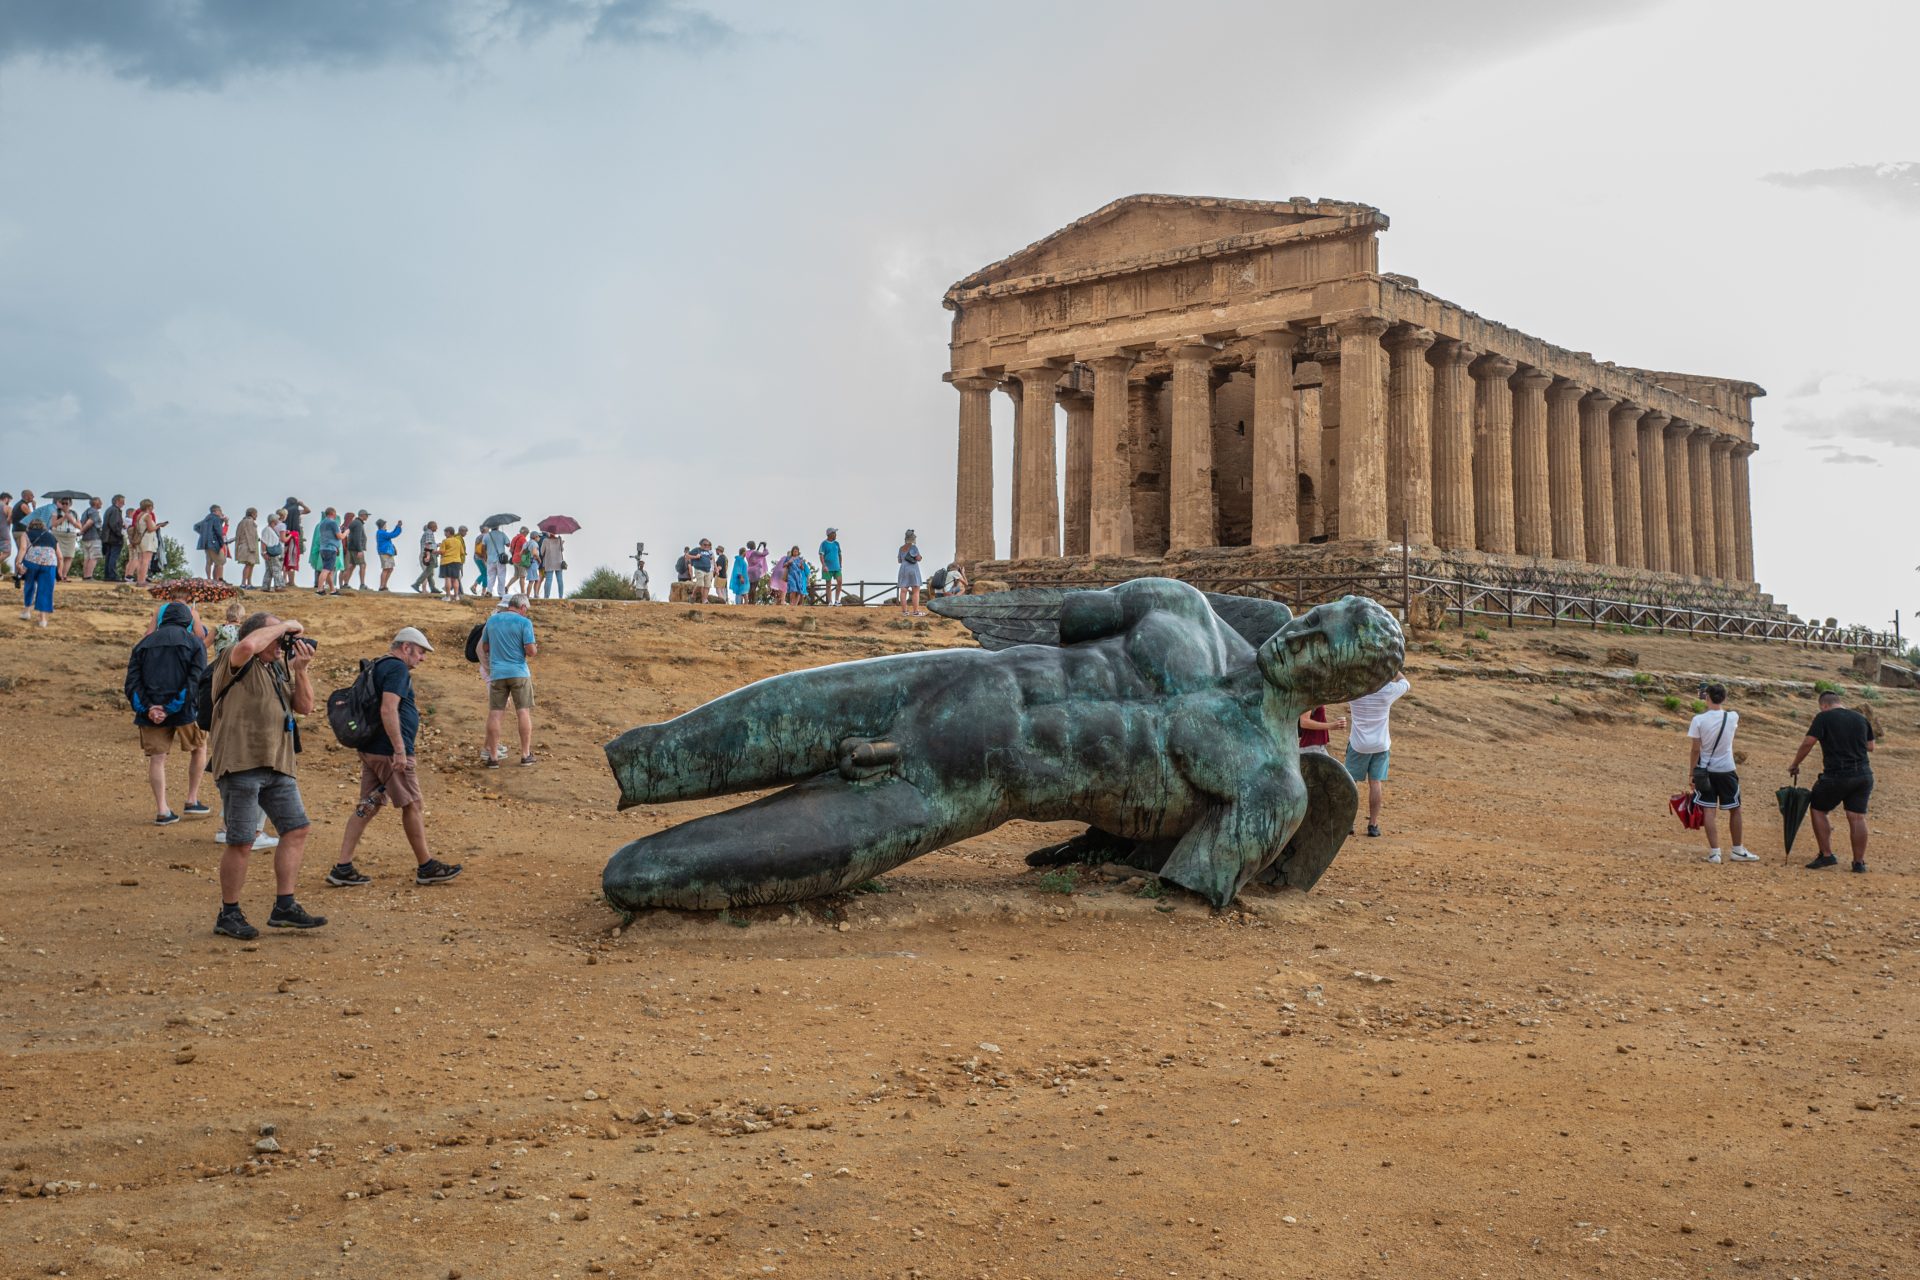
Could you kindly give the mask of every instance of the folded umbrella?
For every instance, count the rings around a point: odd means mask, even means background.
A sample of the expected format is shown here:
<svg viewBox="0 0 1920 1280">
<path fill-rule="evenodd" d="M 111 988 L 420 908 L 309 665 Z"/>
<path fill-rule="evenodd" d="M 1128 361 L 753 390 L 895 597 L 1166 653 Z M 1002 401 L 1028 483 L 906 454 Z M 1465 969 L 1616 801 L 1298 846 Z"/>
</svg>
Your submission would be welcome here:
<svg viewBox="0 0 1920 1280">
<path fill-rule="evenodd" d="M 82 501 L 89 501 L 93 495 L 82 491 L 66 489 L 61 489 L 41 495 L 43 501 L 59 501 L 63 500 Z"/>
<path fill-rule="evenodd" d="M 575 518 L 563 515 L 554 515 L 540 521 L 537 527 L 544 533 L 563 535 L 570 535 L 578 531 L 582 526 Z"/>
<path fill-rule="evenodd" d="M 481 523 L 481 528 L 495 527 L 506 524 L 516 523 L 521 520 L 521 515 L 509 513 L 500 513 L 489 517 Z"/>
<path fill-rule="evenodd" d="M 1785 786 L 1776 790 L 1776 800 L 1783 819 L 1784 840 L 1786 855 L 1790 857 L 1793 843 L 1800 825 L 1810 810 L 1812 793 L 1809 789 L 1796 786 Z"/>
</svg>

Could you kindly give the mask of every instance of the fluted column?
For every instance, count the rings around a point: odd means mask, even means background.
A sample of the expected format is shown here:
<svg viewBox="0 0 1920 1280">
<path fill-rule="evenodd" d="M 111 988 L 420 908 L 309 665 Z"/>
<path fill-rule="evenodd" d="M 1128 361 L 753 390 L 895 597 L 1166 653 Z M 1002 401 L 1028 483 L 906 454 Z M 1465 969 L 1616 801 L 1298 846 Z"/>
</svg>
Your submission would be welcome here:
<svg viewBox="0 0 1920 1280">
<path fill-rule="evenodd" d="M 1668 415 L 1648 410 L 1637 422 L 1643 539 L 1646 568 L 1661 572 L 1671 572 L 1669 520 L 1664 453 L 1664 430 L 1670 419 Z"/>
<path fill-rule="evenodd" d="M 1090 395 L 1078 390 L 1062 390 L 1056 395 L 1067 416 L 1062 553 L 1069 556 L 1087 555 L 1090 543 L 1089 529 L 1092 477 L 1092 426 L 1093 404 Z"/>
<path fill-rule="evenodd" d="M 1437 342 L 1426 357 L 1434 372 L 1432 413 L 1433 537 L 1435 545 L 1448 550 L 1471 550 L 1475 547 L 1476 521 L 1473 485 L 1473 399 L 1468 368 L 1480 353 L 1477 349 L 1451 338 Z"/>
<path fill-rule="evenodd" d="M 1732 475 L 1732 452 L 1736 442 L 1732 437 L 1716 436 L 1710 443 L 1713 497 L 1716 577 L 1724 581 L 1738 581 L 1739 577 Z"/>
<path fill-rule="evenodd" d="M 1553 547 L 1547 427 L 1546 389 L 1553 380 L 1552 376 L 1535 368 L 1523 368 L 1511 377 L 1515 523 L 1514 528 L 1515 551 L 1522 556 L 1551 556 Z"/>
<path fill-rule="evenodd" d="M 1717 576 L 1717 557 L 1715 543 L 1715 523 L 1710 444 L 1714 433 L 1697 425 L 1688 438 L 1689 477 L 1691 493 L 1694 572 L 1698 577 L 1711 578 Z"/>
<path fill-rule="evenodd" d="M 1433 375 L 1425 356 L 1436 340 L 1432 330 L 1398 326 L 1386 339 L 1389 361 L 1387 449 L 1388 470 L 1387 501 L 1388 536 L 1415 545 L 1432 545 L 1432 397 Z"/>
<path fill-rule="evenodd" d="M 1553 557 L 1564 560 L 1583 561 L 1586 555 L 1579 417 L 1579 404 L 1587 390 L 1564 379 L 1555 379 L 1547 394 L 1547 430 Z"/>
<path fill-rule="evenodd" d="M 1013 441 L 1012 448 L 1013 464 L 1010 469 L 1010 533 L 1007 558 L 1017 557 L 1020 543 L 1023 487 L 1022 482 L 1022 467 L 1024 432 L 1023 397 L 1021 384 L 1011 376 L 1000 383 L 998 389 L 1008 396 L 1013 410 Z"/>
<path fill-rule="evenodd" d="M 1594 564 L 1605 565 L 1618 563 L 1615 539 L 1612 453 L 1609 415 L 1617 400 L 1597 391 L 1582 399 L 1580 416 L 1582 447 L 1582 470 L 1585 487 L 1583 499 L 1587 561 Z"/>
<path fill-rule="evenodd" d="M 1757 447 L 1749 442 L 1739 442 L 1733 449 L 1731 466 L 1735 555 L 1737 575 L 1740 581 L 1753 584 L 1756 580 L 1754 558 L 1750 484 L 1748 460 Z"/>
<path fill-rule="evenodd" d="M 1491 353 L 1474 362 L 1469 371 L 1475 379 L 1473 466 L 1477 548 L 1490 553 L 1513 554 L 1515 543 L 1512 419 L 1513 396 L 1509 381 L 1516 369 L 1515 361 Z"/>
<path fill-rule="evenodd" d="M 1019 524 L 1014 551 L 1014 558 L 1051 558 L 1060 556 L 1059 502 L 1055 436 L 1055 389 L 1063 370 L 1055 366 L 1045 365 L 1012 371 L 1022 386 L 1016 466 L 1019 483 Z"/>
<path fill-rule="evenodd" d="M 1666 472 L 1665 479 L 1668 507 L 1669 566 L 1673 573 L 1690 576 L 1695 573 L 1692 492 L 1688 439 L 1693 429 L 1691 424 L 1676 419 L 1666 426 L 1664 434 Z"/>
<path fill-rule="evenodd" d="M 1646 568 L 1646 559 L 1639 468 L 1637 423 L 1644 410 L 1630 403 L 1621 403 L 1610 412 L 1616 562 L 1629 568 Z"/>
<path fill-rule="evenodd" d="M 991 416 L 991 396 L 996 384 L 991 377 L 973 376 L 953 379 L 953 384 L 960 392 L 956 502 L 955 556 L 961 563 L 969 565 L 994 558 L 993 459 Z"/>
<path fill-rule="evenodd" d="M 1285 546 L 1300 542 L 1293 356 L 1299 337 L 1290 330 L 1275 330 L 1254 335 L 1254 409 L 1251 474 L 1252 492 L 1252 544 L 1256 546 Z"/>
<path fill-rule="evenodd" d="M 1215 348 L 1204 344 L 1186 344 L 1173 349 L 1173 393 L 1169 477 L 1169 551 L 1215 545 L 1212 481 L 1211 395 L 1210 361 Z"/>
<path fill-rule="evenodd" d="M 1133 525 L 1128 484 L 1128 375 L 1134 361 L 1127 355 L 1098 357 L 1090 362 L 1095 375 L 1091 430 L 1091 483 L 1089 523 L 1089 553 L 1095 556 L 1112 555 L 1125 556 L 1133 554 Z"/>
<path fill-rule="evenodd" d="M 1340 411 L 1338 528 L 1341 541 L 1383 541 L 1387 539 L 1385 353 L 1380 341 L 1389 324 L 1383 316 L 1365 313 L 1343 317 L 1335 325 L 1340 351 L 1339 407 Z"/>
</svg>

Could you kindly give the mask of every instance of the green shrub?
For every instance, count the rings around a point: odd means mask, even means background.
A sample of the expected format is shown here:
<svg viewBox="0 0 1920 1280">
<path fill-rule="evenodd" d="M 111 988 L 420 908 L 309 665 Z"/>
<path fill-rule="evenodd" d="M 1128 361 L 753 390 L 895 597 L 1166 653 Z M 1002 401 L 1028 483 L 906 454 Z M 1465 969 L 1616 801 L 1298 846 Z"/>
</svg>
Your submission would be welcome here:
<svg viewBox="0 0 1920 1280">
<path fill-rule="evenodd" d="M 1478 627 L 1471 634 L 1473 639 L 1484 642 L 1490 640 L 1490 633 L 1486 627 Z"/>
<path fill-rule="evenodd" d="M 187 553 L 182 543 L 172 537 L 162 534 L 158 571 L 150 573 L 150 577 L 165 580 L 179 580 L 192 576 L 188 563 Z"/>
<path fill-rule="evenodd" d="M 1643 689 L 1651 687 L 1655 682 L 1655 678 L 1651 673 L 1637 672 L 1632 678 L 1634 685 Z"/>
<path fill-rule="evenodd" d="M 1876 687 L 1863 685 L 1858 688 L 1858 696 L 1864 701 L 1876 703 L 1882 701 L 1882 695 Z"/>
<path fill-rule="evenodd" d="M 1708 709 L 1708 705 L 1704 700 L 1695 698 L 1689 706 L 1694 714 L 1702 714 Z"/>
<path fill-rule="evenodd" d="M 1666 710 L 1671 711 L 1676 711 L 1680 710 L 1682 703 L 1681 699 L 1676 695 L 1669 694 L 1663 698 L 1663 705 Z"/>
<path fill-rule="evenodd" d="M 1817 679 L 1814 684 L 1815 693 L 1840 692 L 1840 686 L 1834 681 L 1826 679 Z"/>
<path fill-rule="evenodd" d="M 1141 887 L 1137 890 L 1134 896 L 1138 898 L 1157 900 L 1161 899 L 1166 895 L 1161 882 L 1156 878 L 1149 878 L 1143 882 Z"/>
<path fill-rule="evenodd" d="M 1064 868 L 1043 874 L 1038 881 L 1038 887 L 1041 892 L 1068 895 L 1072 894 L 1077 889 L 1078 871 L 1073 868 Z"/>
<path fill-rule="evenodd" d="M 601 566 L 592 571 L 570 597 L 577 599 L 632 601 L 641 598 L 629 579 L 607 566 Z"/>
</svg>

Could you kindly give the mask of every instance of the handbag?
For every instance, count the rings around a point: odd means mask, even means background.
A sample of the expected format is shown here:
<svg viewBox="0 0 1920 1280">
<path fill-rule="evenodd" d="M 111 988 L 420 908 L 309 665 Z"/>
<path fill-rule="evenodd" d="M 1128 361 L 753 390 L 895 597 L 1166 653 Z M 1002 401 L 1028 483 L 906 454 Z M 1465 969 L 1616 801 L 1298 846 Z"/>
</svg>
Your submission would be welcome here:
<svg viewBox="0 0 1920 1280">
<path fill-rule="evenodd" d="M 1711 771 L 1705 767 L 1704 762 L 1716 755 L 1720 743 L 1723 739 L 1727 726 L 1727 712 L 1723 710 L 1721 726 L 1712 746 L 1703 752 L 1701 758 L 1703 763 L 1692 770 L 1692 780 L 1696 794 L 1709 794 L 1712 788 Z"/>
</svg>

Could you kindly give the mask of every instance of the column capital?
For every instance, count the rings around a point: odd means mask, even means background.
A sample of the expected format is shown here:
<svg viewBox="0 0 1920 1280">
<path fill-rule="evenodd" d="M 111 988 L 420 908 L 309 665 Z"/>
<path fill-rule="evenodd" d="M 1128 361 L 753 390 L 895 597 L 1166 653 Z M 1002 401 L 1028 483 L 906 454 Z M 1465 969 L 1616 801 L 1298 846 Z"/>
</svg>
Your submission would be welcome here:
<svg viewBox="0 0 1920 1280">
<path fill-rule="evenodd" d="M 1540 392 L 1554 381 L 1553 375 L 1532 366 L 1521 366 L 1509 379 L 1510 385 L 1517 390 Z"/>
<path fill-rule="evenodd" d="M 1731 455 L 1736 445 L 1740 443 L 1735 437 L 1716 433 L 1710 433 L 1708 443 L 1711 450 Z"/>
<path fill-rule="evenodd" d="M 1691 435 L 1704 441 L 1710 443 L 1718 438 L 1718 433 L 1709 427 L 1693 424 Z"/>
<path fill-rule="evenodd" d="M 1322 323 L 1332 327 L 1340 338 L 1357 337 L 1371 337 L 1377 339 L 1385 334 L 1391 323 L 1384 314 L 1368 310 L 1356 310 L 1335 313 L 1322 317 Z"/>
<path fill-rule="evenodd" d="M 1481 354 L 1479 349 L 1457 339 L 1442 337 L 1437 339 L 1426 355 L 1428 362 L 1438 367 L 1469 364 Z"/>
<path fill-rule="evenodd" d="M 1733 453 L 1736 458 L 1746 458 L 1757 452 L 1758 446 L 1750 441 L 1737 441 L 1734 446 Z"/>
<path fill-rule="evenodd" d="M 1642 415 L 1639 425 L 1641 430 L 1650 430 L 1661 433 L 1670 420 L 1670 416 L 1655 410 L 1649 410 Z"/>
<path fill-rule="evenodd" d="M 1096 351 L 1078 358 L 1097 372 L 1115 372 L 1124 373 L 1129 372 L 1137 359 L 1130 349 Z"/>
<path fill-rule="evenodd" d="M 990 392 L 1001 382 L 999 378 L 982 373 L 974 372 L 963 374 L 949 374 L 947 380 L 959 390 Z"/>
<path fill-rule="evenodd" d="M 1555 376 L 1548 390 L 1549 397 L 1565 397 L 1570 395 L 1577 400 L 1582 398 L 1588 393 L 1590 389 L 1565 377 Z"/>
<path fill-rule="evenodd" d="M 1199 338 L 1187 338 L 1163 344 L 1163 349 L 1168 351 L 1176 362 L 1185 361 L 1194 361 L 1207 362 L 1219 351 L 1219 345 Z"/>
<path fill-rule="evenodd" d="M 1385 339 L 1385 345 L 1392 352 L 1425 352 L 1436 342 L 1436 335 L 1429 329 L 1405 325 L 1392 327 Z"/>
<path fill-rule="evenodd" d="M 1630 422 L 1636 421 L 1644 411 L 1641 407 L 1630 401 L 1622 400 L 1614 405 L 1610 412 L 1611 416 L 1618 417 Z"/>
<path fill-rule="evenodd" d="M 1665 426 L 1664 431 L 1667 436 L 1674 439 L 1684 441 L 1695 429 L 1694 424 L 1680 419 L 1675 418 L 1670 420 Z"/>
<path fill-rule="evenodd" d="M 1513 375 L 1518 367 L 1515 361 L 1497 354 L 1489 353 L 1474 361 L 1468 371 L 1475 378 L 1481 380 L 1508 379 Z"/>
<path fill-rule="evenodd" d="M 1021 367 L 1009 367 L 1008 374 L 1019 381 L 1023 387 L 1041 387 L 1050 390 L 1055 386 L 1066 371 L 1062 364 L 1050 361 Z"/>
<path fill-rule="evenodd" d="M 1617 399 L 1600 390 L 1594 390 L 1582 399 L 1583 408 L 1590 408 L 1599 413 L 1604 414 L 1609 412 L 1619 403 Z"/>
<path fill-rule="evenodd" d="M 1075 361 L 1092 365 L 1104 360 L 1120 359 L 1130 364 L 1151 347 L 1146 345 L 1118 345 L 1098 348 L 1076 354 Z"/>
<path fill-rule="evenodd" d="M 1056 401 L 1063 405 L 1074 405 L 1082 402 L 1091 403 L 1092 399 L 1092 392 L 1079 387 L 1066 385 L 1060 385 L 1055 388 Z"/>
<path fill-rule="evenodd" d="M 1257 350 L 1276 350 L 1287 353 L 1297 350 L 1303 337 L 1297 330 L 1287 326 L 1268 327 L 1254 326 L 1245 326 L 1238 332 L 1241 336 L 1252 340 Z"/>
</svg>

